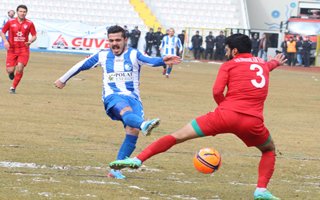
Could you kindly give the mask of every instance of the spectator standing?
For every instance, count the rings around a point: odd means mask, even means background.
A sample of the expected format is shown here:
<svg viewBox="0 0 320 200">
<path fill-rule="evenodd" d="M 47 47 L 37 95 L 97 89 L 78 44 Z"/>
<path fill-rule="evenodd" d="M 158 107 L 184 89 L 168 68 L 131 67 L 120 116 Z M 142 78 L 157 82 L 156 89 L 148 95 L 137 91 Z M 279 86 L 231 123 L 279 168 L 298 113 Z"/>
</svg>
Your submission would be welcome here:
<svg viewBox="0 0 320 200">
<path fill-rule="evenodd" d="M 178 38 L 179 38 L 183 47 L 184 47 L 185 35 L 185 30 L 181 30 L 183 31 L 179 34 L 178 33 Z M 182 55 L 179 54 L 179 51 L 177 51 L 177 55 L 181 57 Z"/>
<path fill-rule="evenodd" d="M 297 64 L 298 66 L 302 66 L 303 62 L 302 55 L 302 48 L 303 38 L 300 36 L 299 35 L 297 42 L 296 40 L 297 55 L 296 53 L 297 60 Z"/>
<path fill-rule="evenodd" d="M 286 58 L 287 56 L 287 41 L 288 41 L 286 37 L 282 43 L 281 42 L 282 53 Z"/>
<path fill-rule="evenodd" d="M 267 35 L 264 32 L 262 36 L 262 37 L 259 42 L 259 57 L 265 59 L 263 60 L 267 61 L 267 57 L 268 43 Z"/>
<path fill-rule="evenodd" d="M 141 32 L 138 28 L 138 26 L 134 26 L 136 27 L 131 31 L 130 36 L 131 43 L 131 47 L 137 49 L 139 40 L 140 38 Z"/>
<path fill-rule="evenodd" d="M 17 12 L 17 18 L 13 20 L 9 20 L 4 26 L 0 34 L 1 37 L 4 42 L 4 45 L 7 50 L 6 69 L 9 75 L 9 79 L 13 80 L 12 85 L 10 88 L 10 93 L 14 94 L 16 91 L 16 89 L 22 78 L 24 70 L 27 64 L 29 59 L 30 49 L 30 45 L 37 39 L 35 26 L 32 21 L 26 19 L 26 17 L 28 10 L 27 6 L 23 5 L 19 5 L 16 10 Z M 8 39 L 6 38 L 5 33 L 8 32 Z M 29 41 L 29 34 L 33 35 Z"/>
<path fill-rule="evenodd" d="M 226 37 L 224 36 L 224 32 L 222 31 L 220 31 L 220 33 L 215 39 L 216 50 L 215 51 L 215 60 L 218 60 L 223 61 L 225 56 L 225 41 Z"/>
<path fill-rule="evenodd" d="M 210 60 L 214 59 L 213 58 L 213 52 L 215 39 L 213 35 L 212 36 L 212 31 L 210 31 L 208 36 L 206 36 L 205 40 L 206 44 L 205 57 L 205 59 Z M 209 57 L 208 59 L 208 55 L 210 55 Z"/>
<path fill-rule="evenodd" d="M 127 27 L 127 25 L 124 25 L 124 27 L 126 38 L 130 38 L 130 33 Z"/>
<path fill-rule="evenodd" d="M 172 56 L 176 56 L 177 54 L 177 49 L 179 49 L 180 53 L 181 54 L 183 47 L 182 47 L 180 39 L 176 36 L 174 34 L 175 32 L 173 28 L 170 28 L 168 34 L 169 35 L 164 36 L 161 44 L 160 49 L 162 52 L 162 56 L 168 56 L 168 55 Z M 164 70 L 166 77 L 167 78 L 169 78 L 169 76 L 172 70 L 173 66 L 172 64 L 168 64 L 166 68 Z"/>
<path fill-rule="evenodd" d="M 150 56 L 152 55 L 152 49 L 154 42 L 154 32 L 152 27 L 151 29 L 150 27 L 149 32 L 147 32 L 145 37 L 146 45 L 145 53 Z"/>
<path fill-rule="evenodd" d="M 287 40 L 287 49 L 288 65 L 291 66 L 295 66 L 296 60 L 296 54 L 297 50 L 296 45 L 296 41 L 292 38 L 294 37 L 290 37 L 289 40 L 288 42 Z"/>
<path fill-rule="evenodd" d="M 258 56 L 259 48 L 259 40 L 257 32 L 256 34 L 255 32 L 252 38 L 251 37 L 252 50 L 251 52 L 253 56 L 257 57 Z"/>
<path fill-rule="evenodd" d="M 302 45 L 302 55 L 303 59 L 304 67 L 310 67 L 310 55 L 312 47 L 312 43 L 309 38 L 310 37 L 305 37 L 303 42 Z"/>
<path fill-rule="evenodd" d="M 157 57 L 161 57 L 160 51 L 159 47 L 160 48 L 161 41 L 163 37 L 163 34 L 160 27 L 159 26 L 157 32 L 154 33 L 154 43 L 153 43 L 155 47 L 156 51 L 156 55 Z"/>
<path fill-rule="evenodd" d="M 199 35 L 199 31 L 197 30 L 195 35 L 193 35 L 191 39 L 194 56 L 194 59 L 197 60 L 201 59 L 200 58 L 201 47 L 203 42 L 202 36 Z"/>
</svg>

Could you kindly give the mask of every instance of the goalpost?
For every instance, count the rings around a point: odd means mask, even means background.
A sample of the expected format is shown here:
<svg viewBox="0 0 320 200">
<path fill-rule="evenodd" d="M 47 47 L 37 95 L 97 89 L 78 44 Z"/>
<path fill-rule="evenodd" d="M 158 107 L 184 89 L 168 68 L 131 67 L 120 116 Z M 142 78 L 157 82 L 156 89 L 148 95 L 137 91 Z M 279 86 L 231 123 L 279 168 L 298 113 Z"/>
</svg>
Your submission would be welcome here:
<svg viewBox="0 0 320 200">
<path fill-rule="evenodd" d="M 315 66 L 319 66 L 320 68 L 320 35 L 318 35 L 317 38 L 316 54 L 315 57 Z"/>
</svg>

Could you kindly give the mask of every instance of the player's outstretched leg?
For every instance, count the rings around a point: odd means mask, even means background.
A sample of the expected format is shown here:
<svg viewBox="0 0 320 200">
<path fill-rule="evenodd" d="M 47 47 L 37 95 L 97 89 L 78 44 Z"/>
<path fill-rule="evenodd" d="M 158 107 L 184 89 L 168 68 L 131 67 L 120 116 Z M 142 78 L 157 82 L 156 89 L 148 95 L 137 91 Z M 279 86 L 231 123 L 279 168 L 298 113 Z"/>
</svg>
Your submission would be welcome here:
<svg viewBox="0 0 320 200">
<path fill-rule="evenodd" d="M 146 136 L 150 135 L 153 129 L 159 126 L 160 122 L 160 119 L 158 118 L 156 118 L 151 120 L 145 121 L 141 124 L 141 130 L 142 134 Z"/>
</svg>

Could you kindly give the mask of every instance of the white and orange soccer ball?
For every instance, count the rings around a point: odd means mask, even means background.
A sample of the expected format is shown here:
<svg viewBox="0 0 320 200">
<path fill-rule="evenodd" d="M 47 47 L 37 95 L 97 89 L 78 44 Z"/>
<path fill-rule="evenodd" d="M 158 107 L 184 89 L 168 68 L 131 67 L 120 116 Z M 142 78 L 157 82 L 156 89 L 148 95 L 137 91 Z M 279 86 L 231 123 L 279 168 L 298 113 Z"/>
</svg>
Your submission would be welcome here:
<svg viewBox="0 0 320 200">
<path fill-rule="evenodd" d="M 193 163 L 195 168 L 200 172 L 206 174 L 210 174 L 216 171 L 220 168 L 221 164 L 221 156 L 220 154 L 216 149 L 212 148 L 202 148 L 196 153 L 193 159 Z"/>
</svg>

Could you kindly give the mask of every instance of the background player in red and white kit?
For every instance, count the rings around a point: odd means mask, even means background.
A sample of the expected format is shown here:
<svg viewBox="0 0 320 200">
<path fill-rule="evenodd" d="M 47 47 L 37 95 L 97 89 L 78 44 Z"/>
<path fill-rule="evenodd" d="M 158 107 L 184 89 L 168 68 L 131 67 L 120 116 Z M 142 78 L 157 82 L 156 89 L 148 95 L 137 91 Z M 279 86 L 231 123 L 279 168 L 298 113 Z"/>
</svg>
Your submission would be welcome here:
<svg viewBox="0 0 320 200">
<path fill-rule="evenodd" d="M 260 58 L 254 57 L 250 54 L 251 50 L 251 42 L 248 36 L 241 34 L 234 34 L 226 39 L 226 55 L 229 60 L 220 67 L 213 89 L 213 96 L 218 106 L 215 110 L 204 115 L 198 117 L 181 129 L 169 135 L 164 136 L 151 144 L 140 153 L 137 157 L 120 160 L 110 163 L 110 167 L 116 169 L 127 167 L 136 168 L 140 167 L 143 162 L 154 155 L 166 151 L 176 144 L 192 139 L 205 136 L 214 136 L 218 134 L 229 133 L 233 133 L 245 143 L 249 147 L 255 146 L 263 153 L 259 164 L 258 179 L 257 187 L 254 193 L 254 199 L 267 200 L 279 200 L 267 190 L 267 185 L 273 173 L 275 164 L 275 145 L 268 130 L 264 124 L 263 111 L 264 103 L 268 94 L 269 76 L 269 71 L 284 63 L 285 59 L 283 55 L 279 54 L 270 61 L 266 62 Z M 226 94 L 224 95 L 225 88 L 227 88 Z"/>
<path fill-rule="evenodd" d="M 4 45 L 7 50 L 7 54 L 6 67 L 10 79 L 13 80 L 12 86 L 10 89 L 10 93 L 15 93 L 16 88 L 22 78 L 23 74 L 24 68 L 28 63 L 30 50 L 29 47 L 36 39 L 36 30 L 34 25 L 32 21 L 26 19 L 26 17 L 28 10 L 25 5 L 19 5 L 16 10 L 17 12 L 17 18 L 13 20 L 8 21 L 4 26 L 0 35 L 4 41 Z M 9 33 L 8 40 L 6 39 L 5 34 L 8 30 Z M 29 41 L 29 35 L 31 33 L 32 37 Z"/>
</svg>

